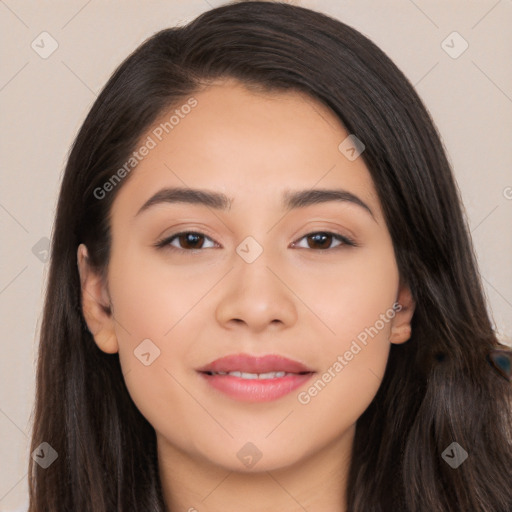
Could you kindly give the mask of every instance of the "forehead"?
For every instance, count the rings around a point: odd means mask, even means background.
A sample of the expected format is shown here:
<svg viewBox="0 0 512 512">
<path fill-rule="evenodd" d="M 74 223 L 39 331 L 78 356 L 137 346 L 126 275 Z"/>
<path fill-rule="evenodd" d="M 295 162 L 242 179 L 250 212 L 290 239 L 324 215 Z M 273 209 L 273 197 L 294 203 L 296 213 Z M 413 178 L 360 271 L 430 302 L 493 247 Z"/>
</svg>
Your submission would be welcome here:
<svg viewBox="0 0 512 512">
<path fill-rule="evenodd" d="M 221 191 L 234 198 L 233 206 L 258 198 L 267 200 L 273 197 L 280 201 L 283 189 L 293 189 L 341 187 L 375 201 L 376 196 L 371 178 L 362 158 L 351 161 L 340 151 L 339 146 L 349 135 L 337 117 L 326 105 L 303 93 L 295 91 L 254 91 L 235 81 L 227 80 L 212 85 L 183 99 L 160 116 L 140 140 L 137 149 L 147 148 L 114 202 L 115 212 L 123 207 L 135 209 L 160 188 L 172 186 L 201 188 Z"/>
</svg>

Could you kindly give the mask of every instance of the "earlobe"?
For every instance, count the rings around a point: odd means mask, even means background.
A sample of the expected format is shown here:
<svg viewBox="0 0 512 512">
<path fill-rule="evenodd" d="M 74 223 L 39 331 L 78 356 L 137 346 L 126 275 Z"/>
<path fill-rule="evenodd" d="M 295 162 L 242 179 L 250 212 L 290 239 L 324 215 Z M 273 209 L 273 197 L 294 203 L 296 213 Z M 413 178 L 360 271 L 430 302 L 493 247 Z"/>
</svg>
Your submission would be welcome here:
<svg viewBox="0 0 512 512">
<path fill-rule="evenodd" d="M 118 352 L 118 344 L 114 326 L 114 321 L 109 304 L 109 299 L 104 280 L 101 275 L 93 270 L 90 266 L 87 249 L 84 244 L 80 244 L 77 251 L 77 262 L 81 286 L 82 311 L 89 330 L 93 336 L 96 343 L 103 352 L 110 353 L 114 353 Z"/>
<path fill-rule="evenodd" d="M 398 344 L 404 343 L 410 339 L 411 333 L 411 322 L 415 308 L 415 303 L 410 290 L 408 286 L 403 285 L 400 288 L 397 299 L 397 302 L 400 306 L 391 322 L 391 332 L 389 340 L 391 343 Z"/>
<path fill-rule="evenodd" d="M 411 333 L 411 329 L 410 325 L 401 325 L 403 326 L 392 327 L 391 331 L 390 342 L 395 344 L 399 344 L 404 343 L 410 339 Z"/>
</svg>

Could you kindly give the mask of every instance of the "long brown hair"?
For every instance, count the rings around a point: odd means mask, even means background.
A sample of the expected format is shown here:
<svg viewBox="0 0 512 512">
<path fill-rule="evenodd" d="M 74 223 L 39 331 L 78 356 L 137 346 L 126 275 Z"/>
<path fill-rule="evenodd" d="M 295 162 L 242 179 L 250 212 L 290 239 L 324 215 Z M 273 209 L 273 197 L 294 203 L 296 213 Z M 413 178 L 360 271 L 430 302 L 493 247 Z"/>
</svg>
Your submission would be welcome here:
<svg viewBox="0 0 512 512">
<path fill-rule="evenodd" d="M 401 279 L 409 284 L 416 303 L 411 339 L 403 345 L 392 345 L 386 372 L 376 397 L 357 422 L 347 493 L 349 512 L 492 512 L 512 511 L 512 386 L 485 361 L 489 350 L 500 346 L 489 319 L 474 256 L 456 185 L 438 134 L 427 111 L 408 80 L 379 48 L 351 27 L 318 12 L 284 3 L 254 1 L 229 4 L 206 12 L 184 27 L 162 30 L 142 44 L 116 70 L 93 105 L 74 142 L 63 177 L 52 238 L 50 269 L 40 337 L 32 450 L 47 441 L 59 456 L 46 470 L 29 460 L 30 512 L 107 512 L 120 511 L 163 512 L 165 508 L 158 478 L 155 431 L 133 404 L 125 385 L 117 354 L 101 353 L 87 329 L 82 315 L 76 253 L 79 243 L 87 244 L 91 265 L 102 271 L 108 266 L 110 242 L 109 212 L 117 193 L 129 176 L 101 200 L 94 193 L 124 164 L 141 137 L 158 116 L 215 79 L 229 77 L 265 90 L 305 92 L 330 107 L 348 130 L 362 140 L 366 148 L 362 156 L 373 178 L 393 242 Z M 468 458 L 455 469 L 441 455 L 454 441 L 468 453 Z"/>
</svg>

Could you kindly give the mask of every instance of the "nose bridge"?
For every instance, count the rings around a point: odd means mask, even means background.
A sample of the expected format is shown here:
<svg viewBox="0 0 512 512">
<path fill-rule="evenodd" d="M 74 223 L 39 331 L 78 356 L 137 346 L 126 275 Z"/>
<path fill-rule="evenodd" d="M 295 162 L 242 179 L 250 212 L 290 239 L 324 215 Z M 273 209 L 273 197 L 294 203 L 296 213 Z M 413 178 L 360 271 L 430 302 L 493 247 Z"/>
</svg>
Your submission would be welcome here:
<svg viewBox="0 0 512 512">
<path fill-rule="evenodd" d="M 269 247 L 265 247 L 252 236 L 247 236 L 236 248 L 236 253 L 234 274 L 236 284 L 235 285 L 240 291 L 240 299 L 249 298 L 254 301 L 271 302 L 269 297 L 273 297 L 275 302 L 282 292 L 280 289 L 280 284 L 273 273 L 270 268 L 279 266 L 275 260 L 275 254 Z"/>
<path fill-rule="evenodd" d="M 280 264 L 276 259 L 277 252 L 265 247 L 252 236 L 248 236 L 236 247 L 233 261 L 234 267 L 231 273 L 229 283 L 223 289 L 217 308 L 217 320 L 224 324 L 232 322 L 238 323 L 242 322 L 252 329 L 261 330 L 272 323 L 289 324 L 294 322 L 296 318 L 296 310 L 292 294 L 278 277 Z"/>
</svg>

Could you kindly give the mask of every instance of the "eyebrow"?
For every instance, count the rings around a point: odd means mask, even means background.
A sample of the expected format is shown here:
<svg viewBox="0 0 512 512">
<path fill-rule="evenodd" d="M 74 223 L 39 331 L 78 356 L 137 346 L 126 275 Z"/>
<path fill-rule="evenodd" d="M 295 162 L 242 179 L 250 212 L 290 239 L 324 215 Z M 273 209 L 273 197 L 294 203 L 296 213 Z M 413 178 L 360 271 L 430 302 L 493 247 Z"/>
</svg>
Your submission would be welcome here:
<svg viewBox="0 0 512 512">
<path fill-rule="evenodd" d="M 165 203 L 185 203 L 205 206 L 217 210 L 221 210 L 225 211 L 230 209 L 233 199 L 222 193 L 198 189 L 175 187 L 177 188 L 166 188 L 162 189 L 149 198 L 141 207 L 137 212 L 136 216 L 147 210 L 154 205 Z M 347 202 L 358 206 L 365 210 L 375 219 L 373 212 L 368 205 L 357 196 L 345 190 L 339 189 L 308 189 L 310 190 L 290 191 L 286 191 L 283 195 L 283 205 L 284 209 L 289 210 L 303 208 L 307 207 L 311 205 L 335 201 L 340 202 Z"/>
</svg>

